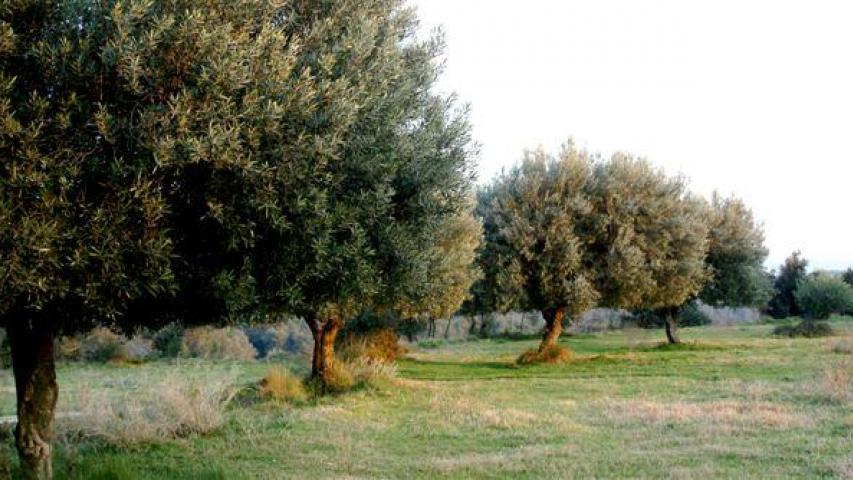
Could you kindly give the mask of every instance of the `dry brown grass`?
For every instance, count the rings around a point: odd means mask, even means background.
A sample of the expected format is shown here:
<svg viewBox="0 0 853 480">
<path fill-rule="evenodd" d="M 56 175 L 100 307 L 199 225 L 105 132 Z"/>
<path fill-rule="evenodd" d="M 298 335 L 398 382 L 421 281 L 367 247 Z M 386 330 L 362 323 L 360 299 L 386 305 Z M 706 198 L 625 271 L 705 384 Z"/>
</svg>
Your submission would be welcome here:
<svg viewBox="0 0 853 480">
<path fill-rule="evenodd" d="M 288 370 L 284 368 L 274 367 L 264 376 L 259 385 L 260 392 L 263 397 L 279 401 L 292 402 L 302 402 L 306 400 L 308 395 L 302 379 L 294 375 Z"/>
<path fill-rule="evenodd" d="M 559 346 L 551 346 L 542 351 L 536 349 L 532 349 L 525 352 L 517 359 L 517 364 L 532 364 L 541 363 L 556 364 L 569 362 L 573 357 L 573 353 L 567 348 Z"/>
<path fill-rule="evenodd" d="M 633 422 L 660 424 L 693 422 L 735 426 L 755 426 L 775 428 L 791 428 L 809 426 L 813 422 L 806 414 L 793 411 L 783 404 L 760 401 L 736 401 L 726 400 L 696 403 L 682 402 L 661 402 L 646 400 L 609 401 L 604 410 L 605 417 L 613 423 L 621 424 Z"/>
<path fill-rule="evenodd" d="M 853 339 L 849 338 L 844 338 L 834 342 L 829 343 L 829 350 L 833 353 L 843 355 L 853 355 Z"/>
<path fill-rule="evenodd" d="M 853 401 L 853 382 L 851 379 L 851 372 L 853 372 L 853 362 L 847 361 L 837 361 L 827 366 L 824 370 L 821 379 L 820 388 L 824 395 L 831 400 L 836 402 L 843 403 Z"/>
<path fill-rule="evenodd" d="M 103 391 L 80 391 L 78 399 L 79 414 L 58 421 L 57 426 L 61 437 L 77 436 L 98 438 L 116 445 L 131 445 L 210 433 L 224 424 L 226 407 L 237 391 L 234 385 L 237 376 L 233 374 L 201 380 L 191 375 L 170 374 L 158 380 L 148 381 L 137 388 L 110 395 Z"/>
<path fill-rule="evenodd" d="M 365 359 L 375 362 L 392 363 L 401 355 L 405 353 L 405 348 L 400 345 L 399 340 L 399 336 L 393 329 L 381 329 L 363 334 L 350 334 L 342 341 L 338 349 L 339 354 L 341 358 L 346 360 Z"/>
</svg>

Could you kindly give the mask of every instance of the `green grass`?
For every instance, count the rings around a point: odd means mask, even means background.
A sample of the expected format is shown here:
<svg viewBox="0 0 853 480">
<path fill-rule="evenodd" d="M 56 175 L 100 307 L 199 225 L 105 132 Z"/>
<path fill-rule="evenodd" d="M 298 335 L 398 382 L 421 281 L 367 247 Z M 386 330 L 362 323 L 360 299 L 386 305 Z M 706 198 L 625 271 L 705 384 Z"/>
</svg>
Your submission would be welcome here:
<svg viewBox="0 0 853 480">
<path fill-rule="evenodd" d="M 560 343 L 574 350 L 577 359 L 568 364 L 517 366 L 514 361 L 520 353 L 536 345 L 536 339 L 496 340 L 427 344 L 400 361 L 398 384 L 319 399 L 297 407 L 251 402 L 233 402 L 225 426 L 211 435 L 122 448 L 91 440 L 58 445 L 56 464 L 59 478 L 143 479 L 368 478 L 559 478 L 615 477 L 844 478 L 853 475 L 853 413 L 850 381 L 841 386 L 844 399 L 823 380 L 824 370 L 850 374 L 853 363 L 850 353 L 833 353 L 833 345 L 853 339 L 853 321 L 835 320 L 838 336 L 819 339 L 789 339 L 770 336 L 773 325 L 681 329 L 684 346 L 661 346 L 662 331 L 630 330 L 563 338 Z M 139 366 L 62 365 L 59 372 L 63 408 L 73 409 L 75 399 L 84 389 L 117 390 L 145 389 L 146 380 L 180 369 L 212 377 L 237 370 L 240 385 L 258 381 L 271 365 L 264 363 L 208 364 L 155 362 Z M 8 370 L 0 375 L 0 409 L 5 416 L 14 412 L 14 393 Z M 287 365 L 294 371 L 305 372 L 304 363 Z M 6 440 L 6 455 L 12 454 L 11 442 Z"/>
</svg>

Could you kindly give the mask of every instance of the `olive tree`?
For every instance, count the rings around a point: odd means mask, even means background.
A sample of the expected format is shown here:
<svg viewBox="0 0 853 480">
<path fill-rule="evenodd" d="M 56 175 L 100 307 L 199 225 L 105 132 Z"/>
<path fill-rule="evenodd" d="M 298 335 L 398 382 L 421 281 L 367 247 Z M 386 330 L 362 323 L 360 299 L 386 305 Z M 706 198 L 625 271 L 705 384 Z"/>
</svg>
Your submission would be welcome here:
<svg viewBox="0 0 853 480">
<path fill-rule="evenodd" d="M 477 212 L 484 224 L 484 242 L 478 257 L 485 277 L 477 289 L 486 295 L 479 300 L 485 307 L 504 312 L 512 310 L 536 310 L 541 312 L 545 322 L 544 334 L 538 350 L 540 354 L 556 346 L 565 317 L 572 319 L 595 305 L 599 295 L 592 280 L 596 277 L 587 261 L 588 219 L 593 205 L 587 195 L 588 185 L 592 178 L 592 157 L 569 142 L 556 157 L 540 151 L 527 152 L 521 164 L 498 177 L 480 192 Z"/>
<path fill-rule="evenodd" d="M 408 303 L 397 306 L 397 310 L 406 316 L 423 317 L 427 319 L 430 336 L 434 336 L 436 319 L 447 318 L 449 323 L 452 317 L 469 297 L 472 285 L 480 276 L 480 271 L 475 262 L 476 251 L 482 240 L 482 228 L 480 223 L 473 215 L 470 210 L 458 215 L 448 217 L 444 223 L 438 227 L 434 244 L 429 256 L 430 264 L 428 270 L 431 276 L 424 285 L 421 294 L 405 299 Z"/>
<path fill-rule="evenodd" d="M 807 274 L 808 260 L 802 257 L 800 251 L 795 251 L 784 261 L 774 279 L 775 296 L 771 299 L 768 310 L 770 314 L 775 318 L 785 318 L 791 316 L 797 316 L 803 313 L 796 299 L 795 293 L 799 286 L 805 279 Z"/>
<path fill-rule="evenodd" d="M 469 210 L 472 182 L 472 152 L 466 110 L 458 107 L 454 98 L 435 95 L 432 87 L 440 71 L 438 59 L 444 47 L 440 37 L 416 38 L 416 16 L 396 0 L 376 0 L 354 2 L 321 2 L 308 7 L 302 21 L 314 26 L 301 47 L 313 52 L 300 66 L 315 74 L 321 103 L 304 122 L 324 134 L 313 138 L 311 128 L 304 133 L 314 140 L 305 147 L 281 153 L 290 160 L 278 163 L 266 198 L 275 221 L 259 219 L 253 229 L 257 240 L 252 245 L 245 270 L 262 304 L 304 317 L 315 339 L 311 376 L 328 388 L 335 367 L 334 342 L 345 321 L 361 312 L 391 310 L 417 302 L 431 284 L 434 250 L 447 221 Z M 334 135 L 324 133 L 330 125 L 335 126 Z"/>
<path fill-rule="evenodd" d="M 699 294 L 699 298 L 710 305 L 723 306 L 747 306 L 761 308 L 766 305 L 772 295 L 772 288 L 763 265 L 769 252 L 764 244 L 764 234 L 762 226 L 755 221 L 751 210 L 739 199 L 734 197 L 722 198 L 715 192 L 712 197 L 709 215 L 710 223 L 708 253 L 706 259 L 709 269 L 710 277 L 707 283 Z"/>
<path fill-rule="evenodd" d="M 658 311 L 664 316 L 667 338 L 672 343 L 679 343 L 676 314 L 679 307 L 699 292 L 707 278 L 705 262 L 708 231 L 706 215 L 707 211 L 702 202 L 687 192 L 685 181 L 678 177 L 669 177 L 643 160 L 623 154 L 615 154 L 606 162 L 599 163 L 594 170 L 589 196 L 594 212 L 590 236 L 586 239 L 588 262 L 595 265 L 592 280 L 599 293 L 601 305 L 611 308 Z"/>
<path fill-rule="evenodd" d="M 0 321 L 9 333 L 18 398 L 16 441 L 26 476 L 50 479 L 53 412 L 57 396 L 52 339 L 58 331 L 71 331 L 104 322 L 147 326 L 158 317 L 145 315 L 152 304 L 158 314 L 178 309 L 194 322 L 218 321 L 223 311 L 261 305 L 311 313 L 312 318 L 345 310 L 365 298 L 389 298 L 410 292 L 421 280 L 434 230 L 446 216 L 459 214 L 470 189 L 467 125 L 451 100 L 430 95 L 440 41 L 411 42 L 415 17 L 395 2 L 153 1 L 25 0 L 0 4 L 0 274 Z"/>
</svg>

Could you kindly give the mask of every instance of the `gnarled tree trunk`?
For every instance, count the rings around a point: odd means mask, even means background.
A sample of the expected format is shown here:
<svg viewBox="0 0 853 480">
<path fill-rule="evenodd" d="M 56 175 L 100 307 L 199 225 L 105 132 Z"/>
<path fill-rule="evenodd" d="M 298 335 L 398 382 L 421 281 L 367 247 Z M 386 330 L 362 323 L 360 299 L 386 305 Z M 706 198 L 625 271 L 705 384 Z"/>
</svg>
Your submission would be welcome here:
<svg viewBox="0 0 853 480">
<path fill-rule="evenodd" d="M 542 340 L 539 347 L 538 351 L 542 352 L 556 345 L 562 331 L 562 325 L 564 313 L 564 307 L 554 307 L 542 311 L 542 314 L 545 321 L 545 328 Z"/>
<path fill-rule="evenodd" d="M 342 326 L 342 321 L 338 318 L 329 318 L 322 322 L 315 318 L 307 318 L 306 321 L 314 339 L 314 346 L 312 360 L 312 367 L 311 378 L 315 379 L 320 381 L 324 387 L 329 386 L 330 374 L 335 361 L 334 346 L 335 340 Z"/>
<path fill-rule="evenodd" d="M 677 344 L 681 343 L 677 331 L 678 329 L 676 313 L 674 310 L 667 310 L 664 316 L 666 336 L 670 344 Z"/>
<path fill-rule="evenodd" d="M 48 480 L 52 478 L 52 448 L 54 415 L 58 392 L 55 370 L 53 331 L 43 325 L 36 325 L 29 321 L 18 321 L 7 328 L 11 350 L 12 364 L 17 396 L 17 417 L 18 421 L 15 432 L 15 438 L 24 478 L 36 480 Z"/>
</svg>

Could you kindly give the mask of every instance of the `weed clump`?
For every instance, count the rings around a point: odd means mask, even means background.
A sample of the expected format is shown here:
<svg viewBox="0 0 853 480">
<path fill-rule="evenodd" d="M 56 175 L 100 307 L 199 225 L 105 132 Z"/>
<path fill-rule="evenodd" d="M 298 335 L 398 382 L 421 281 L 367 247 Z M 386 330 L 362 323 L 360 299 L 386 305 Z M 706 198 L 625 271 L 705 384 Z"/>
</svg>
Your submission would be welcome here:
<svg viewBox="0 0 853 480">
<path fill-rule="evenodd" d="M 262 378 L 259 384 L 259 389 L 262 397 L 278 401 L 299 403 L 305 401 L 308 396 L 303 380 L 284 368 L 274 367 Z"/>
<path fill-rule="evenodd" d="M 532 349 L 525 352 L 517 359 L 517 363 L 522 365 L 529 364 L 545 363 L 552 364 L 556 364 L 569 362 L 573 357 L 572 351 L 567 348 L 555 345 L 555 346 L 548 347 L 541 351 L 537 349 Z"/>
<path fill-rule="evenodd" d="M 216 360 L 252 360 L 256 358 L 257 353 L 246 335 L 242 330 L 230 327 L 218 329 L 207 327 L 200 327 L 187 330 L 184 334 L 182 344 L 182 351 L 191 356 L 205 359 Z"/>
<path fill-rule="evenodd" d="M 814 338 L 818 337 L 829 336 L 834 333 L 831 327 L 827 322 L 823 322 L 811 320 L 804 320 L 799 323 L 792 325 L 780 325 L 773 330 L 773 335 L 791 337 L 797 337 Z"/>
<path fill-rule="evenodd" d="M 89 361 L 101 362 L 114 361 L 121 361 L 126 360 L 127 356 L 124 347 L 125 338 L 118 333 L 107 327 L 97 327 L 89 332 L 82 341 L 81 347 L 82 359 Z"/>
<path fill-rule="evenodd" d="M 83 391 L 80 395 L 79 415 L 63 419 L 57 423 L 60 434 L 67 437 L 96 438 L 117 446 L 125 446 L 207 434 L 219 428 L 225 421 L 226 407 L 237 391 L 233 386 L 236 379 L 234 374 L 210 378 L 202 376 L 189 376 L 185 373 L 167 375 L 150 383 L 146 380 L 130 382 L 139 385 L 115 395 L 102 391 L 95 392 Z"/>
</svg>

